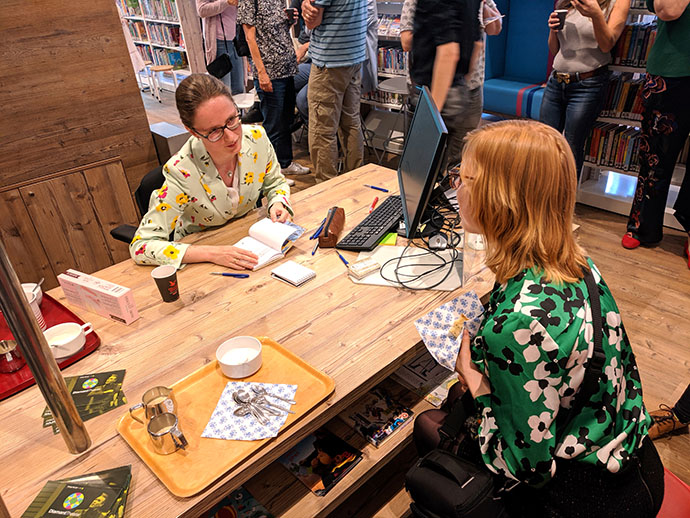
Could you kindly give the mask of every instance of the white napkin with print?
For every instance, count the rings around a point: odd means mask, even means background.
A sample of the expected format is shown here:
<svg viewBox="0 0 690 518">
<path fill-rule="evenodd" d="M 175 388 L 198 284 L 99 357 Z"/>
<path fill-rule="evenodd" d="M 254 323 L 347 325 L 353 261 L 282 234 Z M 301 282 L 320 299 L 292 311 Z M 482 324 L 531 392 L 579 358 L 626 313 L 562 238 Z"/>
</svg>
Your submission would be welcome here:
<svg viewBox="0 0 690 518">
<path fill-rule="evenodd" d="M 481 324 L 484 309 L 476 293 L 471 291 L 443 305 L 417 320 L 415 325 L 426 347 L 437 362 L 449 370 L 454 371 L 462 339 L 462 331 L 456 339 L 449 332 L 454 323 L 462 314 L 469 319 L 463 323 L 463 328 L 467 330 L 472 338 L 476 335 Z"/>
<path fill-rule="evenodd" d="M 238 405 L 231 396 L 235 391 L 243 390 L 253 396 L 252 387 L 260 387 L 265 389 L 267 393 L 277 395 L 287 399 L 294 399 L 298 385 L 246 382 L 228 382 L 210 419 L 201 436 L 208 438 L 214 438 L 230 440 L 258 440 L 277 436 L 280 429 L 287 419 L 287 412 L 278 416 L 274 416 L 263 413 L 268 421 L 268 425 L 261 425 L 251 414 L 244 416 L 235 416 L 234 412 Z M 281 407 L 288 408 L 292 407 L 289 403 L 267 396 L 269 402 Z"/>
</svg>

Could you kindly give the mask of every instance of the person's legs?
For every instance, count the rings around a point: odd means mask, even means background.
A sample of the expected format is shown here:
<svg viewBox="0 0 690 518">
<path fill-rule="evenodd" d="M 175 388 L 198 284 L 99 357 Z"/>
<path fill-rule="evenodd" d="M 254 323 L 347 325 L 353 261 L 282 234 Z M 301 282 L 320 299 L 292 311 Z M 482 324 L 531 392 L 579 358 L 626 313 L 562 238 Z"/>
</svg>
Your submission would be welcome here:
<svg viewBox="0 0 690 518">
<path fill-rule="evenodd" d="M 361 126 L 360 108 L 361 86 L 361 65 L 356 65 L 352 67 L 345 67 L 350 69 L 350 74 L 349 82 L 344 93 L 341 114 L 339 124 L 341 143 L 344 149 L 344 173 L 355 169 L 361 166 L 363 161 L 363 138 Z"/>
<path fill-rule="evenodd" d="M 308 84 L 311 67 L 311 64 L 306 63 L 302 63 L 298 65 L 298 71 L 294 78 L 294 83 L 295 91 L 298 92 L 302 90 Z"/>
<path fill-rule="evenodd" d="M 584 143 L 601 110 L 608 82 L 609 74 L 603 74 L 580 81 L 568 84 L 565 89 L 567 106 L 565 112 L 564 135 L 570 146 L 575 158 L 577 175 L 579 179 L 584 159 Z"/>
<path fill-rule="evenodd" d="M 649 429 L 649 437 L 653 440 L 666 435 L 676 430 L 686 428 L 690 422 L 690 386 L 689 384 L 683 394 L 672 408 L 664 404 L 660 405 L 659 409 L 649 412 L 653 422 Z"/>
<path fill-rule="evenodd" d="M 336 136 L 341 114 L 343 95 L 350 80 L 344 79 L 341 68 L 319 68 L 312 64 L 309 80 L 308 100 L 309 122 L 309 146 L 310 156 L 316 170 L 316 181 L 321 182 L 336 176 L 338 159 L 337 140 Z"/>
<path fill-rule="evenodd" d="M 232 68 L 230 75 L 231 93 L 235 95 L 245 92 L 245 83 L 244 64 L 242 57 L 238 56 L 232 40 L 227 43 L 232 64 Z"/>
<path fill-rule="evenodd" d="M 552 75 L 548 81 L 545 89 L 540 110 L 540 122 L 547 124 L 562 133 L 565 125 L 565 111 L 566 107 L 565 92 L 565 84 L 557 81 Z"/>
<path fill-rule="evenodd" d="M 258 80 L 254 80 L 255 87 L 260 99 L 263 118 L 263 125 L 276 153 L 281 168 L 286 168 L 291 164 L 293 156 L 290 128 L 294 111 L 294 88 L 293 77 L 272 80 L 273 92 L 266 92 L 261 89 Z"/>
<path fill-rule="evenodd" d="M 690 78 L 666 78 L 648 75 L 641 95 L 645 104 L 640 139 L 640 170 L 627 227 L 634 240 L 623 244 L 628 248 L 633 248 L 640 243 L 656 243 L 663 238 L 663 219 L 671 180 L 678 156 L 690 131 L 690 107 L 687 102 L 687 92 L 690 85 Z M 678 219 L 689 232 L 688 219 L 690 215 L 690 187 L 684 186 L 676 204 L 676 210 L 680 214 Z"/>
<path fill-rule="evenodd" d="M 227 74 L 221 78 L 221 80 L 232 93 L 232 73 L 235 68 L 235 64 L 232 60 L 232 56 L 231 52 L 234 52 L 234 46 L 231 41 L 226 43 L 224 40 L 216 40 L 216 58 L 222 54 L 227 54 L 230 56 L 233 69 Z M 228 49 L 226 52 L 226 44 Z"/>
<path fill-rule="evenodd" d="M 456 164 L 461 161 L 464 144 L 464 138 L 468 132 L 474 130 L 478 125 L 481 118 L 483 97 L 481 87 L 471 90 L 463 83 L 450 89 L 442 111 L 442 116 L 448 129 L 448 144 L 447 163 Z"/>
<path fill-rule="evenodd" d="M 308 122 L 308 84 L 311 65 L 309 64 L 303 63 L 298 65 L 298 73 L 294 76 L 295 78 L 296 106 L 301 118 L 306 122 Z"/>
</svg>

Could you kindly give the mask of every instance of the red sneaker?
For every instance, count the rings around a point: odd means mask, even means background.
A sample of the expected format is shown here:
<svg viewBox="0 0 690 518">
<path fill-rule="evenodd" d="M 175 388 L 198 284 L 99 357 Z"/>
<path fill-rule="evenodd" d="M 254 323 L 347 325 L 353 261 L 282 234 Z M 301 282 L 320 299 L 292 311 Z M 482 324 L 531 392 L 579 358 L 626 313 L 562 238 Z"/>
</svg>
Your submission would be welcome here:
<svg viewBox="0 0 690 518">
<path fill-rule="evenodd" d="M 640 246 L 641 243 L 639 239 L 635 238 L 631 232 L 627 232 L 622 238 L 622 246 L 627 249 L 634 249 Z M 687 244 L 686 247 L 687 249 Z"/>
</svg>

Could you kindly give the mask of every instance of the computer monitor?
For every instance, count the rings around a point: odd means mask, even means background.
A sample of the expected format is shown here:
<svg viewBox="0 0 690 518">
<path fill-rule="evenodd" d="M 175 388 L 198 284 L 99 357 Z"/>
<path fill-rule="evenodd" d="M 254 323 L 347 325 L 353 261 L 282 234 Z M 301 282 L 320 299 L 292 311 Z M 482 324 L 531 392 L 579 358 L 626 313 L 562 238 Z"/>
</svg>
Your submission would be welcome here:
<svg viewBox="0 0 690 518">
<path fill-rule="evenodd" d="M 418 227 L 422 221 L 439 173 L 443 166 L 448 132 L 440 113 L 435 104 L 427 87 L 422 85 L 417 105 L 407 135 L 398 170 L 398 179 L 402 203 L 406 237 L 413 238 L 418 234 Z"/>
</svg>

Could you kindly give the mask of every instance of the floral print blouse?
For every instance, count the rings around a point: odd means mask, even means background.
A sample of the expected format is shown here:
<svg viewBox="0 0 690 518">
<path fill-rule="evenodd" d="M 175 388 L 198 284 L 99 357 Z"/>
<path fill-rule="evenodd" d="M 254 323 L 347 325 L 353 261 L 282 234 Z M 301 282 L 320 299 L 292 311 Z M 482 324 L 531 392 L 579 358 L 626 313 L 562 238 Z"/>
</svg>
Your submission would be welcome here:
<svg viewBox="0 0 690 518">
<path fill-rule="evenodd" d="M 188 245 L 177 241 L 185 236 L 212 227 L 221 226 L 231 219 L 242 216 L 254 208 L 261 193 L 267 197 L 267 208 L 279 201 L 293 214 L 289 199 L 289 186 L 281 172 L 274 150 L 263 128 L 255 125 L 243 125 L 242 147 L 239 155 L 233 188 L 228 188 L 223 181 L 202 142 L 199 138 L 192 136 L 183 146 L 163 167 L 164 181 L 162 187 L 152 193 L 148 211 L 144 216 L 129 247 L 131 256 L 137 264 L 171 264 L 179 268 Z"/>
<path fill-rule="evenodd" d="M 614 299 L 599 273 L 590 261 L 599 290 L 603 323 L 602 346 L 605 354 L 604 379 L 597 394 L 571 420 L 566 429 L 556 416 L 569 407 L 584 375 L 584 363 L 594 348 L 591 311 L 585 281 L 559 285 L 545 281 L 534 269 L 526 270 L 493 290 L 484 322 L 472 344 L 472 359 L 490 380 L 491 393 L 475 398 L 482 417 L 479 428 L 479 444 L 484 462 L 494 472 L 536 486 L 546 483 L 556 472 L 556 457 L 599 465 L 611 472 L 617 472 L 646 436 L 651 420 L 643 404 L 640 378 L 633 353 Z"/>
</svg>

